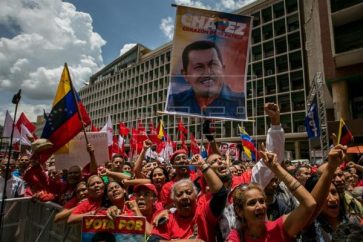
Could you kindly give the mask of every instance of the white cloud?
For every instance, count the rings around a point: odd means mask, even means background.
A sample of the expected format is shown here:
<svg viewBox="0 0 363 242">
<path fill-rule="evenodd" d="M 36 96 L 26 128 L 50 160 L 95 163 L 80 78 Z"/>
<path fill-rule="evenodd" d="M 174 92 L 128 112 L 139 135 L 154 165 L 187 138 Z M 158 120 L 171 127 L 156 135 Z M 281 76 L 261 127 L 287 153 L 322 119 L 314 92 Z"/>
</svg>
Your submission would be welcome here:
<svg viewBox="0 0 363 242">
<path fill-rule="evenodd" d="M 49 107 L 45 104 L 33 104 L 25 103 L 22 101 L 18 105 L 17 116 L 16 118 L 17 120 L 22 112 L 24 112 L 30 121 L 35 122 L 38 115 L 43 115 L 43 109 L 45 110 Z M 0 105 L 0 125 L 3 125 L 4 123 L 5 118 L 6 110 L 8 110 L 14 120 L 14 112 L 15 106 L 4 105 Z"/>
<path fill-rule="evenodd" d="M 134 43 L 128 43 L 130 44 L 126 44 L 121 48 L 120 52 L 120 56 L 122 55 L 135 46 L 137 45 Z"/>
<path fill-rule="evenodd" d="M 223 11 L 230 12 L 238 9 L 242 7 L 255 1 L 257 0 L 221 0 L 214 2 L 213 1 L 214 5 L 212 6 L 204 4 L 202 1 L 194 0 L 175 0 L 175 4 L 178 5 L 186 6 L 204 9 L 208 9 L 218 11 Z M 174 18 L 172 18 L 171 16 L 161 19 L 160 28 L 162 32 L 169 40 L 173 40 L 174 28 Z"/>
<path fill-rule="evenodd" d="M 60 0 L 2 0 L 0 11 L 0 24 L 12 29 L 16 34 L 13 38 L 0 38 L 0 92 L 5 93 L 14 93 L 21 87 L 22 95 L 29 100 L 27 115 L 32 116 L 29 112 L 35 112 L 37 108 L 31 105 L 32 100 L 48 100 L 47 104 L 49 109 L 59 81 L 64 62 L 68 63 L 74 84 L 77 90 L 84 81 L 88 81 L 90 75 L 96 72 L 103 64 L 101 47 L 106 43 L 98 33 L 93 32 L 92 19 L 88 13 L 78 12 L 74 5 Z"/>
<path fill-rule="evenodd" d="M 222 11 L 225 10 L 236 10 L 242 7 L 255 1 L 257 0 L 221 0 L 219 4 L 216 5 L 219 5 L 220 3 L 220 7 L 217 7 L 222 9 Z"/>
<path fill-rule="evenodd" d="M 173 21 L 172 17 L 168 17 L 161 20 L 160 28 L 165 36 L 167 36 L 170 41 L 173 37 L 174 31 L 174 19 Z"/>
<path fill-rule="evenodd" d="M 203 4 L 203 2 L 202 1 L 194 0 L 175 0 L 175 4 L 185 6 L 200 8 L 205 9 L 209 9 L 212 8 L 208 5 Z"/>
</svg>

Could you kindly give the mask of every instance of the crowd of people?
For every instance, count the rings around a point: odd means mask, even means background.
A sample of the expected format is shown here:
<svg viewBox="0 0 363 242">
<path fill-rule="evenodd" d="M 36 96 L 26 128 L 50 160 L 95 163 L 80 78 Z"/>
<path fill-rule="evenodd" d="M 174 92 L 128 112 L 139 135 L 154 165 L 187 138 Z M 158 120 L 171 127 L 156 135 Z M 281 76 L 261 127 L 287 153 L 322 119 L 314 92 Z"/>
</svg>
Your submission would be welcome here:
<svg viewBox="0 0 363 242">
<path fill-rule="evenodd" d="M 58 171 L 55 167 L 53 157 L 41 165 L 38 160 L 38 153 L 42 148 L 42 143 L 34 142 L 32 155 L 24 154 L 20 155 L 17 160 L 10 159 L 6 193 L 7 198 L 30 196 L 41 201 L 53 201 L 64 207 L 54 218 L 54 222 L 80 223 L 85 215 L 106 215 L 111 219 L 118 215 L 133 216 L 144 216 L 147 222 L 146 227 L 147 241 L 153 242 L 164 241 L 203 241 L 207 242 L 220 241 L 236 242 L 243 241 L 363 241 L 363 158 L 354 160 L 346 154 L 347 147 L 334 143 L 331 147 L 326 162 L 319 166 L 307 163 L 301 164 L 292 163 L 284 160 L 284 132 L 280 123 L 280 109 L 275 103 L 265 103 L 265 111 L 271 122 L 271 126 L 267 133 L 266 144 L 261 143 L 258 153 L 259 159 L 256 163 L 244 160 L 234 155 L 236 146 L 230 147 L 226 144 L 217 144 L 207 126 L 204 131 L 211 148 L 207 158 L 197 155 L 189 156 L 189 152 L 181 149 L 175 151 L 170 158 L 170 162 L 162 162 L 155 157 L 146 156 L 154 144 L 149 140 L 144 141 L 142 150 L 135 160 L 129 159 L 118 154 L 114 155 L 110 161 L 100 165 L 94 155 L 94 148 L 90 143 L 87 147 L 90 159 L 86 167 L 70 166 L 68 170 Z M 6 174 L 5 169 L 8 160 L 5 156 L 1 161 L 0 185 L 2 190 Z"/>
</svg>

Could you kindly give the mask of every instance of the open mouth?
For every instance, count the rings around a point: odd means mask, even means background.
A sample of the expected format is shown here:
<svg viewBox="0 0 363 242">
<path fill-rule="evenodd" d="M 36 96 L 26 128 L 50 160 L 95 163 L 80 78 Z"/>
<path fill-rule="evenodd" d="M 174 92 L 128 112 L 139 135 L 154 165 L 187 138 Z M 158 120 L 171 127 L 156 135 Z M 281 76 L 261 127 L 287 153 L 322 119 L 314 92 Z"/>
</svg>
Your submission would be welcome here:
<svg viewBox="0 0 363 242">
<path fill-rule="evenodd" d="M 338 209 L 339 208 L 338 204 L 329 204 L 326 206 L 330 209 Z"/>
<path fill-rule="evenodd" d="M 214 85 L 214 80 L 210 78 L 205 78 L 201 80 L 200 83 L 205 86 L 209 86 Z"/>
<path fill-rule="evenodd" d="M 256 212 L 255 213 L 255 217 L 259 219 L 265 219 L 265 212 L 263 211 L 258 211 Z"/>
<path fill-rule="evenodd" d="M 217 169 L 219 173 L 225 174 L 226 172 L 227 174 L 227 168 L 224 166 L 222 166 Z"/>
<path fill-rule="evenodd" d="M 143 200 L 139 200 L 137 203 L 139 208 L 141 209 L 146 207 L 146 202 Z"/>
</svg>

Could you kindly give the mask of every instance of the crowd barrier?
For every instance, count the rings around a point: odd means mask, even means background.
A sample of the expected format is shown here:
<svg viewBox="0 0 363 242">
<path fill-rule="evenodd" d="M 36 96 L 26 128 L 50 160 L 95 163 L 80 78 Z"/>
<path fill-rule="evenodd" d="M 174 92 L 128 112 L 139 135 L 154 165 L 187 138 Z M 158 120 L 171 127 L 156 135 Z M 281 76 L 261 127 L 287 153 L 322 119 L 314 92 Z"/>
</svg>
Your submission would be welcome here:
<svg viewBox="0 0 363 242">
<path fill-rule="evenodd" d="M 3 229 L 0 234 L 1 242 L 77 242 L 81 241 L 81 224 L 68 225 L 64 222 L 54 223 L 53 220 L 56 213 L 62 208 L 60 205 L 50 202 L 43 203 L 29 198 L 14 198 L 14 199 L 5 199 L 5 210 L 3 224 Z"/>
</svg>

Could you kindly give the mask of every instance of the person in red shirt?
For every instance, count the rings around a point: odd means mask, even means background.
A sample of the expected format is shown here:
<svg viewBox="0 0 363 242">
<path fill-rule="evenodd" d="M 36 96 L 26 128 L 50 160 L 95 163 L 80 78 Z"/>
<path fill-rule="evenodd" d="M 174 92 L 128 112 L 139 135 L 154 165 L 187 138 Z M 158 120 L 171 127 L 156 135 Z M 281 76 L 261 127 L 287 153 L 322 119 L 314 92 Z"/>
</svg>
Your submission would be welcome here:
<svg viewBox="0 0 363 242">
<path fill-rule="evenodd" d="M 155 186 L 158 192 L 159 196 L 158 198 L 160 199 L 160 193 L 162 188 L 165 183 L 169 181 L 169 175 L 166 169 L 162 167 L 158 166 L 159 167 L 156 167 L 151 171 L 150 176 L 151 183 Z"/>
<path fill-rule="evenodd" d="M 77 184 L 75 193 L 76 193 L 75 197 L 74 197 L 70 200 L 63 206 L 63 210 L 59 212 L 55 215 L 54 220 L 55 223 L 63 220 L 67 219 L 74 209 L 79 203 L 87 198 L 88 191 L 86 182 L 84 181 L 82 181 Z"/>
<path fill-rule="evenodd" d="M 227 191 L 223 184 L 217 175 L 203 159 L 200 155 L 194 155 L 191 163 L 199 167 L 209 187 L 212 194 L 212 198 L 204 203 L 197 203 L 197 190 L 193 182 L 189 179 L 181 179 L 174 184 L 171 190 L 171 197 L 176 206 L 176 210 L 175 213 L 169 214 L 169 217 L 166 223 L 159 225 L 153 229 L 152 234 L 148 241 L 150 242 L 169 241 L 179 239 L 185 241 L 188 239 L 191 241 L 206 241 L 204 242 L 214 241 L 213 230 L 217 224 L 218 218 L 222 212 L 225 206 L 227 195 Z"/>
<path fill-rule="evenodd" d="M 299 201 L 300 205 L 290 213 L 281 217 L 274 221 L 266 221 L 266 210 L 267 212 L 266 197 L 262 188 L 256 184 L 242 185 L 237 187 L 233 193 L 233 200 L 235 213 L 240 224 L 240 226 L 230 232 L 226 240 L 228 242 L 253 241 L 262 242 L 289 241 L 302 230 L 308 221 L 308 219 L 300 219 L 311 217 L 316 206 L 316 202 L 310 193 L 292 176 L 277 162 L 277 155 L 266 151 L 264 148 L 259 152 L 266 166 L 270 168 L 280 180 L 284 182 L 289 189 Z"/>
<path fill-rule="evenodd" d="M 158 192 L 153 184 L 147 183 L 149 184 L 143 184 L 135 186 L 134 191 L 134 200 L 128 201 L 125 204 L 130 210 L 133 214 L 129 214 L 132 215 L 141 216 L 145 216 L 146 220 L 146 234 L 150 235 L 153 228 L 153 223 L 152 223 L 155 213 L 162 210 L 162 207 L 158 206 L 157 199 Z M 112 218 L 123 213 L 120 208 L 119 210 L 116 205 L 116 207 L 112 207 L 107 210 L 108 216 Z"/>
<path fill-rule="evenodd" d="M 169 208 L 173 206 L 173 202 L 171 198 L 170 199 L 171 189 L 174 183 L 182 179 L 189 178 L 190 176 L 190 171 L 188 166 L 189 164 L 187 153 L 188 152 L 183 149 L 182 149 L 175 151 L 172 155 L 170 159 L 171 164 L 175 167 L 175 170 L 176 174 L 174 179 L 164 184 L 161 190 L 160 195 L 160 201 L 162 204 L 164 208 Z"/>
<path fill-rule="evenodd" d="M 93 175 L 88 179 L 87 183 L 88 193 L 88 198 L 83 201 L 76 206 L 69 217 L 67 222 L 72 223 L 81 222 L 83 218 L 83 216 L 90 215 L 95 215 L 98 211 L 102 209 L 102 202 L 104 194 L 104 191 L 105 185 L 103 181 L 99 176 L 95 175 Z"/>
</svg>

